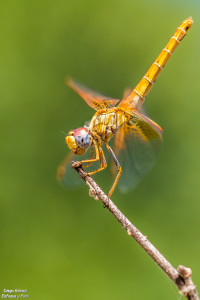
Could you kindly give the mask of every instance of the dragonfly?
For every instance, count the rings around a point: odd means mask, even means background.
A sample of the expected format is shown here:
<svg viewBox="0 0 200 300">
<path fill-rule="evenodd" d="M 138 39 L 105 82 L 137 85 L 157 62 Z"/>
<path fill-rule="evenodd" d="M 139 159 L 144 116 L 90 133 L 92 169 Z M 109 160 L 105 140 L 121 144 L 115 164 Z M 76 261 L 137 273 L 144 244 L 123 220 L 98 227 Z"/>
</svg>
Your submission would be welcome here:
<svg viewBox="0 0 200 300">
<path fill-rule="evenodd" d="M 176 48 L 185 36 L 194 21 L 190 17 L 183 21 L 169 41 L 143 77 L 133 90 L 125 90 L 122 100 L 106 97 L 82 85 L 71 78 L 67 78 L 67 85 L 82 97 L 88 105 L 96 111 L 90 122 L 84 126 L 70 131 L 65 138 L 66 143 L 71 151 L 71 154 L 67 156 L 58 168 L 57 174 L 60 181 L 64 180 L 67 168 L 74 155 L 85 155 L 88 149 L 91 149 L 90 158 L 79 161 L 85 169 L 94 165 L 98 162 L 98 167 L 87 173 L 90 176 L 107 168 L 107 161 L 102 146 L 108 151 L 112 160 L 112 168 L 115 178 L 108 194 L 110 198 L 118 184 L 121 191 L 126 192 L 136 185 L 150 170 L 154 164 L 162 144 L 162 128 L 152 120 L 142 113 L 142 105 L 147 95 L 150 91 L 159 75 Z M 109 142 L 114 139 L 114 143 L 113 147 L 109 146 Z"/>
</svg>

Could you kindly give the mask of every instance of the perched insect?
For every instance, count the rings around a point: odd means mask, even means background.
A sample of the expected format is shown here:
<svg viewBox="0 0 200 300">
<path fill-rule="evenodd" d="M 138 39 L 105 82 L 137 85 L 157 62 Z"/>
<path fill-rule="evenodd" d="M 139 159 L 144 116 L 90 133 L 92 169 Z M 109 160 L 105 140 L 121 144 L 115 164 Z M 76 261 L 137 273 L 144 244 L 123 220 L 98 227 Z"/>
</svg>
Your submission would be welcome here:
<svg viewBox="0 0 200 300">
<path fill-rule="evenodd" d="M 135 88 L 130 92 L 125 91 L 124 96 L 120 103 L 116 106 L 119 100 L 106 97 L 86 88 L 69 78 L 66 83 L 83 98 L 87 104 L 93 108 L 96 112 L 89 123 L 86 126 L 71 130 L 65 139 L 68 146 L 75 155 L 83 155 L 91 147 L 91 154 L 89 159 L 82 160 L 83 167 L 89 167 L 95 162 L 99 162 L 100 166 L 96 169 L 88 173 L 89 176 L 103 170 L 107 167 L 107 163 L 102 146 L 104 144 L 111 156 L 117 170 L 116 177 L 108 195 L 110 198 L 119 180 L 119 187 L 122 191 L 126 191 L 135 186 L 142 177 L 147 174 L 154 164 L 162 142 L 162 128 L 153 121 L 141 113 L 141 106 L 144 101 L 145 97 L 151 89 L 155 81 L 175 49 L 186 34 L 193 22 L 191 17 L 187 19 L 178 27 L 166 46 Z M 71 160 L 72 156 L 65 159 L 58 168 L 58 177 L 61 181 L 65 176 L 67 166 Z M 108 144 L 112 137 L 114 137 L 114 148 L 112 149 Z M 94 159 L 94 152 L 97 153 Z"/>
</svg>

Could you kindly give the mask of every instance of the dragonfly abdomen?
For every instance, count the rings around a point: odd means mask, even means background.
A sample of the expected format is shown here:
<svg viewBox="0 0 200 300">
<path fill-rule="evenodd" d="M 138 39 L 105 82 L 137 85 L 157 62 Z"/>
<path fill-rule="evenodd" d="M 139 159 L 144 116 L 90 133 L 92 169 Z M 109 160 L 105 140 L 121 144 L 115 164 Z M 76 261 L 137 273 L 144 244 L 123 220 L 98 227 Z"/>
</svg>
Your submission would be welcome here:
<svg viewBox="0 0 200 300">
<path fill-rule="evenodd" d="M 174 34 L 170 39 L 166 46 L 165 47 L 161 52 L 155 61 L 131 93 L 128 97 L 121 102 L 119 106 L 131 106 L 134 108 L 139 108 L 143 102 L 145 98 L 151 89 L 153 85 L 156 80 L 169 59 L 176 48 L 184 37 L 191 26 L 193 22 L 191 17 L 182 22 L 182 23 L 176 30 Z"/>
</svg>

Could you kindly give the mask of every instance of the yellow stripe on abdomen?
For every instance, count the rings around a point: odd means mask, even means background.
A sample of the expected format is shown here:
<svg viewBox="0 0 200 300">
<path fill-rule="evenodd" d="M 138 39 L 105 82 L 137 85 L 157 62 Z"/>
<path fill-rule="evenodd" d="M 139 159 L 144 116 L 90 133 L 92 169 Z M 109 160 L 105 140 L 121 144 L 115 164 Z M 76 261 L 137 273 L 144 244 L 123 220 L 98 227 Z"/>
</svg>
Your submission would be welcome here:
<svg viewBox="0 0 200 300">
<path fill-rule="evenodd" d="M 159 55 L 155 61 L 149 69 L 135 88 L 128 97 L 121 102 L 119 106 L 131 106 L 134 108 L 140 106 L 151 89 L 154 83 L 174 51 L 179 44 L 180 42 L 186 34 L 193 22 L 191 17 L 182 22 L 182 23 L 176 30 L 174 34 L 170 39 L 167 45 L 166 46 Z"/>
</svg>

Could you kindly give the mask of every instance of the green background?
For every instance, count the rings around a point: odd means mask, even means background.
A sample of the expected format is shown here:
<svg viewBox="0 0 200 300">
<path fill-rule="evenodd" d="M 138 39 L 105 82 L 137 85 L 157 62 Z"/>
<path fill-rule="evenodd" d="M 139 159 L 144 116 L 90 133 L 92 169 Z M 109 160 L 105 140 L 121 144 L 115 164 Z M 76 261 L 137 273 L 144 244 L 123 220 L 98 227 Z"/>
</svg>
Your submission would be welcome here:
<svg viewBox="0 0 200 300">
<path fill-rule="evenodd" d="M 200 288 L 200 196 L 200 158 L 200 123 L 199 79 L 200 61 L 200 1 L 155 1 L 139 0 L 66 1 L 0 0 L 0 104 L 1 138 L 0 157 L 1 163 L 0 186 L 0 289 L 27 289 L 30 299 L 86 299 L 180 299 L 176 288 L 167 277 L 126 233 L 101 203 L 90 198 L 86 186 L 76 190 L 63 189 L 55 179 L 56 168 L 67 152 L 63 132 L 83 125 L 95 113 L 83 100 L 64 85 L 65 75 L 70 75 L 91 87 L 115 98 L 121 97 L 124 88 L 128 86 L 134 87 L 155 59 L 170 37 L 183 20 L 192 15 L 194 23 L 187 36 L 176 51 L 146 100 L 146 107 L 151 118 L 164 128 L 164 144 L 157 163 L 151 173 L 130 193 L 123 195 L 116 191 L 111 198 L 128 217 L 155 245 L 176 268 L 180 263 L 192 268 L 194 281 Z M 107 190 L 109 186 L 104 184 L 103 176 L 100 180 L 102 187 Z M 105 172 L 107 182 L 112 183 L 109 173 Z"/>
</svg>

